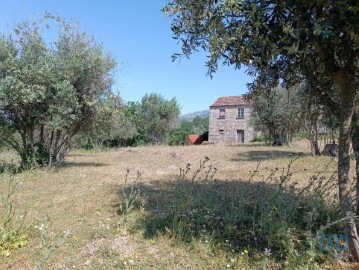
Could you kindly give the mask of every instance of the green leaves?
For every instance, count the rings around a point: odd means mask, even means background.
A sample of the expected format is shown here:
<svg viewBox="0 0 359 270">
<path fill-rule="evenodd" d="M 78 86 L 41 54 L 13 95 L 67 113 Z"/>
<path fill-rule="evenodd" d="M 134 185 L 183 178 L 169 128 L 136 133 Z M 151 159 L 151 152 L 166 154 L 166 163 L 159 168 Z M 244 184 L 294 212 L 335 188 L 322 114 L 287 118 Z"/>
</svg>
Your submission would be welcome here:
<svg viewBox="0 0 359 270">
<path fill-rule="evenodd" d="M 18 150 L 23 163 L 34 163 L 22 167 L 31 167 L 48 162 L 50 166 L 63 160 L 70 146 L 71 137 L 78 132 L 91 126 L 97 112 L 98 100 L 109 98 L 112 81 L 112 71 L 116 63 L 108 53 L 93 38 L 82 32 L 77 27 L 67 26 L 62 19 L 46 14 L 46 18 L 37 22 L 24 22 L 16 27 L 11 37 L 0 36 L 0 138 L 6 139 L 14 145 L 19 145 Z M 42 25 L 43 22 L 47 31 L 55 24 L 58 28 L 58 40 L 53 44 L 46 44 L 41 33 L 44 29 Z M 16 130 L 11 139 L 7 130 Z M 41 147 L 42 151 L 41 158 L 37 156 Z"/>
<path fill-rule="evenodd" d="M 137 109 L 138 116 L 140 117 L 140 123 L 139 130 L 142 136 L 147 143 L 159 144 L 165 141 L 167 132 L 172 128 L 179 115 L 180 111 L 179 106 L 176 99 L 167 100 L 159 94 L 154 93 L 150 93 L 145 95 L 142 99 Z"/>
<path fill-rule="evenodd" d="M 359 9 L 358 5 L 340 1 L 300 1 L 294 0 L 284 1 L 262 0 L 250 0 L 246 1 L 228 0 L 219 1 L 205 0 L 200 2 L 191 0 L 184 1 L 173 0 L 164 7 L 163 11 L 173 19 L 171 28 L 175 38 L 182 42 L 182 52 L 185 56 L 189 56 L 199 48 L 207 48 L 209 60 L 206 64 L 210 74 L 216 72 L 218 63 L 233 64 L 237 69 L 243 64 L 250 65 L 258 69 L 266 67 L 269 62 L 273 61 L 273 56 L 282 55 L 286 60 L 287 67 L 302 59 L 303 55 L 307 55 L 312 52 L 314 43 L 319 41 L 332 52 L 338 55 L 343 59 L 336 58 L 339 66 L 344 61 L 350 61 L 359 54 L 355 51 L 359 46 L 359 29 L 355 27 Z"/>
<path fill-rule="evenodd" d="M 81 113 L 80 110 L 81 106 L 78 101 L 76 95 L 76 90 L 70 82 L 66 80 L 55 85 L 56 91 L 53 97 L 51 102 L 49 102 L 48 113 L 51 117 L 49 119 L 48 125 L 50 126 L 55 130 L 62 130 L 70 128 L 76 121 L 78 121 Z"/>
</svg>

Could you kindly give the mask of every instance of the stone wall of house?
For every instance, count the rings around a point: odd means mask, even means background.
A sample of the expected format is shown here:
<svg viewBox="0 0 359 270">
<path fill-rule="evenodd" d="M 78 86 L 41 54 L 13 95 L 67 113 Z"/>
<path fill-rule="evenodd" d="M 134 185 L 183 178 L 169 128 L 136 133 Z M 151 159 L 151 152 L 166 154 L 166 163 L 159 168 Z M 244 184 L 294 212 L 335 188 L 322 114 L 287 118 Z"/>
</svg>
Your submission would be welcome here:
<svg viewBox="0 0 359 270">
<path fill-rule="evenodd" d="M 211 108 L 209 116 L 209 142 L 220 143 L 240 143 L 237 139 L 237 130 L 244 130 L 244 143 L 248 143 L 254 139 L 256 135 L 254 128 L 249 125 L 249 119 L 251 111 L 251 106 L 240 106 L 244 108 L 244 118 L 239 120 L 238 115 L 238 110 L 239 106 L 233 106 L 233 107 L 226 106 L 221 108 L 223 108 L 226 110 L 225 119 L 219 119 L 219 108 Z"/>
</svg>

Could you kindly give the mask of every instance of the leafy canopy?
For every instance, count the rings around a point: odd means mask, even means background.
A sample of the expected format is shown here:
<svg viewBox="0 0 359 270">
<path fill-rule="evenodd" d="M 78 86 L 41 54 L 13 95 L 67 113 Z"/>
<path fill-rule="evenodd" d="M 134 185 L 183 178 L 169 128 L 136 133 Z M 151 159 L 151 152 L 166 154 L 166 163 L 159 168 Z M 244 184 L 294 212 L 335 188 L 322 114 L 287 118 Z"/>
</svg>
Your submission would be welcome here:
<svg viewBox="0 0 359 270">
<path fill-rule="evenodd" d="M 225 64 L 231 64 L 238 68 L 243 64 L 251 68 L 251 74 L 255 74 L 258 68 L 270 66 L 278 72 L 299 64 L 305 65 L 304 57 L 314 51 L 321 59 L 322 63 L 329 72 L 335 72 L 347 65 L 351 65 L 359 58 L 359 29 L 356 24 L 359 13 L 359 7 L 356 1 L 345 0 L 341 1 L 324 1 L 320 0 L 310 1 L 290 0 L 286 1 L 272 0 L 172 0 L 164 7 L 163 11 L 173 18 L 172 29 L 174 36 L 182 45 L 182 52 L 187 57 L 200 48 L 207 50 L 209 59 L 207 63 L 210 75 L 217 70 L 219 61 Z M 181 55 L 175 54 L 175 58 Z"/>
<path fill-rule="evenodd" d="M 111 94 L 110 89 L 112 82 L 112 72 L 116 63 L 93 38 L 82 32 L 76 27 L 68 25 L 60 18 L 46 14 L 45 19 L 35 22 L 24 22 L 16 26 L 12 34 L 0 36 L 0 138 L 15 149 L 20 155 L 23 167 L 30 167 L 40 165 L 52 165 L 61 162 L 67 153 L 71 144 L 71 138 L 80 131 L 90 126 L 98 110 L 97 104 Z M 51 23 L 56 26 L 59 33 L 54 43 L 50 44 L 45 40 L 44 33 Z"/>
</svg>

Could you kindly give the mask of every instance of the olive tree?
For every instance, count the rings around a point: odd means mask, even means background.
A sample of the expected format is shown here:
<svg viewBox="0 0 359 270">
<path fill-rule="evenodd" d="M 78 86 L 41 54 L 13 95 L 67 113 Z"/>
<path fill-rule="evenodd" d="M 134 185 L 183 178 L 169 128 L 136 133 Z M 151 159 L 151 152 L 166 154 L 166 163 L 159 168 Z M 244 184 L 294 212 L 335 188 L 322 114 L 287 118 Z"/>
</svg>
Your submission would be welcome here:
<svg viewBox="0 0 359 270">
<path fill-rule="evenodd" d="M 357 2 L 348 0 L 338 1 L 331 0 L 325 1 L 320 0 L 308 1 L 290 0 L 286 1 L 272 0 L 172 0 L 164 7 L 164 11 L 173 18 L 172 29 L 175 36 L 181 42 L 183 54 L 189 56 L 200 47 L 208 51 L 209 59 L 207 63 L 210 73 L 216 72 L 220 62 L 233 65 L 239 69 L 243 64 L 250 67 L 256 76 L 256 71 L 264 67 L 275 70 L 280 79 L 282 69 L 300 65 L 301 70 L 305 70 L 305 64 L 309 56 L 318 60 L 317 72 L 326 76 L 336 85 L 341 106 L 340 120 L 338 170 L 338 182 L 341 212 L 346 222 L 346 233 L 349 238 L 351 252 L 355 260 L 359 262 L 359 239 L 355 222 L 355 207 L 351 193 L 350 160 L 350 149 L 352 130 L 357 124 L 352 122 L 355 111 L 356 93 L 358 89 L 357 68 L 359 57 L 359 28 L 357 22 L 359 14 L 359 6 Z"/>
<path fill-rule="evenodd" d="M 143 96 L 140 104 L 138 108 L 138 113 L 140 117 L 142 126 L 140 130 L 141 134 L 144 138 L 146 142 L 154 144 L 159 144 L 165 142 L 167 134 L 174 127 L 178 117 L 180 113 L 180 108 L 178 103 L 176 99 L 166 100 L 162 95 L 155 93 L 150 93 Z"/>
<path fill-rule="evenodd" d="M 30 22 L 24 22 L 16 26 L 12 34 L 0 36 L 0 139 L 17 151 L 21 158 L 21 164 L 24 169 L 35 166 L 53 166 L 61 163 L 70 149 L 72 137 L 80 131 L 87 128 L 96 117 L 98 100 L 105 99 L 109 94 L 112 81 L 112 74 L 116 63 L 93 38 L 82 32 L 76 27 L 69 26 L 60 18 L 47 16 L 45 20 L 45 27 L 41 26 L 44 21 Z M 49 21 L 54 23 L 59 33 L 55 42 L 50 45 L 43 36 L 43 32 L 47 29 Z"/>
<path fill-rule="evenodd" d="M 299 109 L 300 105 L 297 93 L 296 88 L 288 90 L 278 86 L 267 92 L 257 92 L 256 94 L 252 94 L 251 98 L 256 101 L 253 104 L 253 111 L 250 118 L 251 122 L 256 129 L 264 131 L 265 134 L 273 140 L 273 141 L 279 137 L 284 143 L 290 144 L 293 136 L 300 128 L 301 114 Z"/>
</svg>

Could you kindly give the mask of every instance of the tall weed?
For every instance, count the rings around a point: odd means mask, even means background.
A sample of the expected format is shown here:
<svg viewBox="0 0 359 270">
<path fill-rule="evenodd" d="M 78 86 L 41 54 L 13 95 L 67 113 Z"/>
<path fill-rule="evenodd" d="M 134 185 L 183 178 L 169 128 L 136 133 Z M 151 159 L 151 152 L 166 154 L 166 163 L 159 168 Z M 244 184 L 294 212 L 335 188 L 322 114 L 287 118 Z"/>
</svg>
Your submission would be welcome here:
<svg viewBox="0 0 359 270">
<path fill-rule="evenodd" d="M 18 248 L 27 244 L 27 236 L 25 230 L 24 221 L 26 216 L 26 211 L 20 214 L 17 210 L 15 199 L 16 192 L 18 184 L 15 179 L 13 173 L 10 173 L 3 178 L 3 183 L 0 184 L 4 187 L 0 192 L 0 255 L 7 256 L 11 253 L 11 250 Z"/>
<path fill-rule="evenodd" d="M 133 183 L 129 184 L 129 177 L 130 171 L 128 168 L 125 177 L 124 184 L 119 195 L 118 212 L 120 214 L 124 216 L 125 216 L 131 212 L 135 207 L 136 206 L 136 202 L 140 194 L 140 190 L 137 186 L 137 182 L 139 181 L 141 177 L 141 173 L 137 171 L 137 175 L 135 180 Z"/>
<path fill-rule="evenodd" d="M 49 262 L 51 257 L 55 251 L 59 249 L 60 247 L 70 235 L 70 231 L 66 230 L 60 233 L 53 236 L 50 230 L 50 217 L 46 215 L 46 218 L 41 224 L 34 226 L 38 233 L 41 245 L 41 254 L 37 259 L 34 266 L 33 270 L 40 270 L 45 269 Z"/>
</svg>

